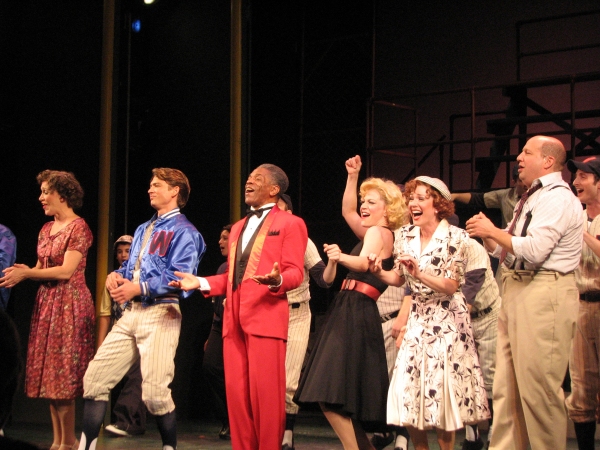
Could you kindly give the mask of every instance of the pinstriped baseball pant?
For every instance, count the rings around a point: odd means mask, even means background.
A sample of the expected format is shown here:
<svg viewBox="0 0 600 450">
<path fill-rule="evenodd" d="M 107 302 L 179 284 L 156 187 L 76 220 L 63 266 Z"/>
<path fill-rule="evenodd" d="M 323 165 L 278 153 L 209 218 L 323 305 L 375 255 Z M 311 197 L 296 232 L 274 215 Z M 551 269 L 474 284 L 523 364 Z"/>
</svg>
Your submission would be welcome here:
<svg viewBox="0 0 600 450">
<path fill-rule="evenodd" d="M 109 392 L 123 377 L 136 359 L 140 358 L 142 378 L 142 399 L 151 413 L 159 416 L 172 412 L 175 408 L 169 387 L 174 375 L 174 359 L 178 343 L 181 325 L 181 314 L 178 304 L 158 304 L 144 308 L 141 303 L 132 303 L 131 307 L 115 325 L 98 350 L 94 358 L 90 363 L 84 377 L 84 398 L 100 401 L 108 401 Z"/>
<path fill-rule="evenodd" d="M 480 365 L 483 375 L 484 385 L 488 398 L 492 398 L 492 390 L 495 372 L 496 350 L 497 341 L 498 317 L 499 308 L 497 307 L 487 314 L 471 321 L 473 331 L 473 335 L 477 349 Z"/>
<path fill-rule="evenodd" d="M 292 400 L 297 388 L 301 371 L 305 357 L 309 339 L 311 316 L 309 302 L 301 302 L 297 308 L 289 307 L 289 315 L 288 338 L 286 346 L 286 359 L 285 363 L 286 375 L 286 404 L 285 408 L 287 414 L 297 414 L 300 408 Z"/>
<path fill-rule="evenodd" d="M 600 391 L 600 302 L 592 303 L 584 301 L 579 301 L 579 315 L 577 323 L 577 327 L 570 358 L 570 369 L 572 393 L 565 402 L 568 410 L 569 416 L 575 423 L 596 422 L 596 410 L 598 406 L 597 396 Z"/>
</svg>

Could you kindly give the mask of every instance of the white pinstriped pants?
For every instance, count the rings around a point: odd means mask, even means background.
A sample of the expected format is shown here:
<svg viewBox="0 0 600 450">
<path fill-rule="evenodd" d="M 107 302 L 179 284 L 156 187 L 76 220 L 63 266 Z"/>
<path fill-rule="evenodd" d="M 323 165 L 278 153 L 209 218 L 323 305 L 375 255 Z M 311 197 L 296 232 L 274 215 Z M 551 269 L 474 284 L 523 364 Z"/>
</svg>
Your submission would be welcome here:
<svg viewBox="0 0 600 450">
<path fill-rule="evenodd" d="M 84 377 L 84 398 L 100 401 L 108 401 L 110 391 L 123 377 L 136 359 L 140 358 L 142 378 L 142 399 L 151 413 L 159 416 L 172 412 L 175 408 L 169 387 L 174 375 L 174 359 L 178 343 L 181 325 L 181 314 L 178 304 L 158 304 L 146 307 L 137 302 L 132 304 L 131 309 L 126 311 L 123 316 L 114 326 L 98 350 L 94 358 L 90 363 Z"/>
<path fill-rule="evenodd" d="M 499 307 L 495 307 L 490 313 L 475 319 L 471 320 L 472 329 L 479 359 L 480 366 L 483 374 L 484 385 L 488 398 L 492 399 L 492 392 L 495 370 L 496 353 Z"/>
<path fill-rule="evenodd" d="M 286 372 L 286 404 L 285 408 L 287 414 L 297 414 L 299 410 L 299 406 L 295 404 L 292 400 L 297 388 L 301 371 L 305 357 L 309 339 L 311 316 L 309 301 L 298 304 L 301 306 L 294 308 L 289 304 L 289 319 L 285 366 Z"/>
<path fill-rule="evenodd" d="M 570 418 L 577 423 L 596 422 L 596 412 L 598 405 L 598 400 L 597 396 L 600 390 L 600 303 L 592 303 L 584 301 L 579 301 L 579 313 L 577 323 L 577 330 L 573 342 L 570 358 L 570 368 L 572 393 L 565 401 Z"/>
<path fill-rule="evenodd" d="M 396 339 L 392 335 L 392 327 L 394 323 L 395 319 L 392 319 L 382 323 L 382 330 L 384 341 L 386 355 L 386 359 L 388 372 L 388 378 L 391 380 L 393 373 L 398 352 L 399 349 L 396 346 Z"/>
</svg>

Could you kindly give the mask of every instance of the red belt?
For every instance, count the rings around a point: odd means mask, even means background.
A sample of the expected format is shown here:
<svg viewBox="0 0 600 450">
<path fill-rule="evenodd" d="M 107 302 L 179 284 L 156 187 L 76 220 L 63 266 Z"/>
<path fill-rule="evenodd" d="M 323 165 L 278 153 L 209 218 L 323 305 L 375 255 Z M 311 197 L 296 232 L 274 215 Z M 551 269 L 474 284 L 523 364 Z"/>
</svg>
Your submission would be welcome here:
<svg viewBox="0 0 600 450">
<path fill-rule="evenodd" d="M 379 290 L 367 283 L 352 279 L 345 279 L 342 284 L 341 290 L 352 290 L 360 292 L 366 295 L 376 302 L 381 294 Z"/>
</svg>

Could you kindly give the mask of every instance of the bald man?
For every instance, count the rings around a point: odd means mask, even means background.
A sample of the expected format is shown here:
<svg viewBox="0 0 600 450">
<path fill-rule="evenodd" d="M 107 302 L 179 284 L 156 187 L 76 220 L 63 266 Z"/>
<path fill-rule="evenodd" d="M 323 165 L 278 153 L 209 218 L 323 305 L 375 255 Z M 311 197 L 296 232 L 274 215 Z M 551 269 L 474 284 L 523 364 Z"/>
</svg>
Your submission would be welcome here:
<svg viewBox="0 0 600 450">
<path fill-rule="evenodd" d="M 566 152 L 561 142 L 553 137 L 535 136 L 527 141 L 517 159 L 519 166 L 519 177 L 529 189 L 515 208 L 513 219 L 506 230 L 497 229 L 481 212 L 467 221 L 467 230 L 472 237 L 481 237 L 493 256 L 500 258 L 502 266 L 503 300 L 498 319 L 496 372 L 493 386 L 494 426 L 490 449 L 526 449 L 529 443 L 532 449 L 566 449 L 567 418 L 562 383 L 565 375 L 579 307 L 574 271 L 579 265 L 583 237 L 582 206 L 560 174 L 566 162 Z"/>
</svg>

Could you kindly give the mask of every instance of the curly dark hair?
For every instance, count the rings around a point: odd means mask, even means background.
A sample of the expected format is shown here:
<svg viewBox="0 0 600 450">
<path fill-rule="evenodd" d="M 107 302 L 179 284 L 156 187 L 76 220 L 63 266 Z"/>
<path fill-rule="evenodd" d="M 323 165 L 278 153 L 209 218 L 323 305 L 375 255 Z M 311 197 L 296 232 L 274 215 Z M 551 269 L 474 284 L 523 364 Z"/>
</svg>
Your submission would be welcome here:
<svg viewBox="0 0 600 450">
<path fill-rule="evenodd" d="M 84 191 L 80 184 L 75 177 L 73 173 L 69 172 L 52 170 L 44 170 L 38 174 L 36 178 L 40 187 L 43 182 L 47 182 L 50 191 L 56 191 L 59 195 L 61 197 L 65 199 L 69 207 L 75 210 L 81 208 L 83 204 Z"/>
<path fill-rule="evenodd" d="M 434 208 L 437 212 L 437 218 L 440 220 L 446 219 L 453 215 L 455 211 L 455 206 L 453 202 L 443 197 L 439 191 L 428 184 L 418 180 L 411 180 L 406 183 L 404 195 L 408 198 L 413 194 L 417 186 L 422 185 L 427 189 L 427 194 L 433 198 L 433 204 Z"/>
</svg>

